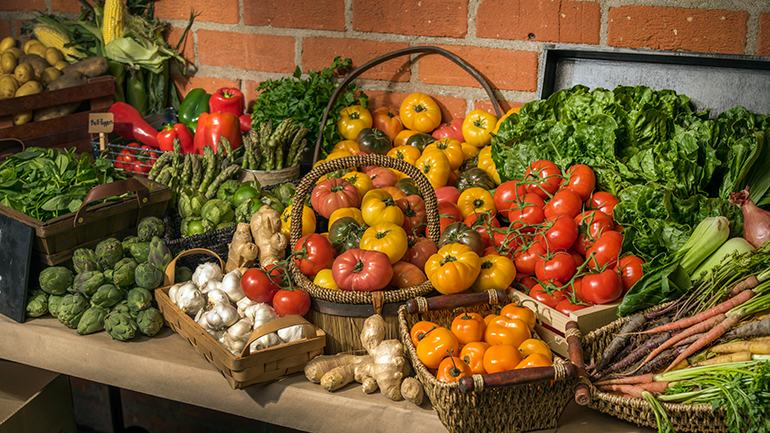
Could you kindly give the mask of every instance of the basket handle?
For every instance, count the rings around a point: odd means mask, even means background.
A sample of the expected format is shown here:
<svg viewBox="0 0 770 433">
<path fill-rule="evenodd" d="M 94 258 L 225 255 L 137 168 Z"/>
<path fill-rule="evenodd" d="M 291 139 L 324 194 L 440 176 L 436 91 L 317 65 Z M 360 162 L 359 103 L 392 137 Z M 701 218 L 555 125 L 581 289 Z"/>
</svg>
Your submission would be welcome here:
<svg viewBox="0 0 770 433">
<path fill-rule="evenodd" d="M 15 148 L 16 146 L 20 145 L 22 152 L 26 150 L 26 145 L 22 140 L 15 138 L 4 138 L 0 140 L 0 159 L 5 159 L 6 157 L 16 153 Z M 7 154 L 4 152 L 9 151 Z"/>
<path fill-rule="evenodd" d="M 575 402 L 582 406 L 586 406 L 591 403 L 591 397 L 589 387 L 590 382 L 587 375 L 583 358 L 583 351 L 581 341 L 581 334 L 578 323 L 574 321 L 568 321 L 565 326 L 565 334 L 568 344 L 568 352 L 571 363 L 576 366 L 576 374 L 578 381 L 574 388 Z"/>
<path fill-rule="evenodd" d="M 206 254 L 216 258 L 219 262 L 221 269 L 225 270 L 224 269 L 224 264 L 221 258 L 217 254 L 210 250 L 202 248 L 195 248 L 186 250 L 179 253 L 167 266 L 165 270 L 164 281 L 163 286 L 169 286 L 174 284 L 176 265 L 177 260 L 182 257 L 195 254 Z"/>
<path fill-rule="evenodd" d="M 251 343 L 265 335 L 288 327 L 299 325 L 303 326 L 305 337 L 304 339 L 311 339 L 317 336 L 316 328 L 302 316 L 298 315 L 291 315 L 272 320 L 254 329 L 248 340 L 240 357 L 247 357 L 250 353 L 250 347 Z"/>
<path fill-rule="evenodd" d="M 505 303 L 507 299 L 506 289 L 495 289 L 482 292 L 453 294 L 449 295 L 445 295 L 428 298 L 423 297 L 412 299 L 406 301 L 406 311 L 411 314 L 420 313 L 424 313 L 430 310 L 442 310 L 451 309 L 484 303 L 495 304 Z"/>
<path fill-rule="evenodd" d="M 130 178 L 124 180 L 112 182 L 94 187 L 89 192 L 75 215 L 73 222 L 73 226 L 77 227 L 86 223 L 82 214 L 86 209 L 86 205 L 94 201 L 124 194 L 128 192 L 135 192 L 139 208 L 147 202 L 149 194 L 149 188 L 136 178 Z"/>
<path fill-rule="evenodd" d="M 510 370 L 494 373 L 482 375 L 464 376 L 459 379 L 459 388 L 461 392 L 468 393 L 481 390 L 488 387 L 503 387 L 527 384 L 531 384 L 544 381 L 555 380 L 563 380 L 571 378 L 575 376 L 577 370 L 573 363 L 568 362 L 561 364 L 556 364 L 552 366 L 542 367 L 535 367 L 522 369 Z"/>
<path fill-rule="evenodd" d="M 457 55 L 450 52 L 442 48 L 434 46 L 420 46 L 418 47 L 409 47 L 388 53 L 367 62 L 349 73 L 334 91 L 326 108 L 321 121 L 314 152 L 313 165 L 318 161 L 321 145 L 323 141 L 323 129 L 326 124 L 328 118 L 329 112 L 335 104 L 340 93 L 344 91 L 350 83 L 361 74 L 370 68 L 397 57 L 414 54 L 439 54 L 447 58 L 459 66 L 479 82 L 486 92 L 492 102 L 497 118 L 500 118 L 502 114 L 499 104 L 491 88 L 482 75 Z"/>
</svg>

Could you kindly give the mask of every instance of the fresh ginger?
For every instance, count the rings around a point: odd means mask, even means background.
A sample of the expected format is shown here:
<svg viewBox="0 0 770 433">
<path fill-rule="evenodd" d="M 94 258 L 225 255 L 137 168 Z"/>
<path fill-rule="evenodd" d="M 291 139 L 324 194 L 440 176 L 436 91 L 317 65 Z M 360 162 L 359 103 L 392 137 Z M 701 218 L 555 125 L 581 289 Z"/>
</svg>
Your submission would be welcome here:
<svg viewBox="0 0 770 433">
<path fill-rule="evenodd" d="M 268 206 L 263 206 L 251 216 L 250 226 L 254 242 L 259 247 L 259 258 L 260 266 L 263 267 L 281 260 L 285 257 L 285 250 L 288 242 L 286 238 L 280 231 L 281 227 L 280 214 L 275 210 Z"/>
<path fill-rule="evenodd" d="M 320 383 L 323 376 L 330 371 L 338 367 L 350 364 L 356 364 L 363 361 L 370 362 L 371 358 L 367 355 L 360 356 L 349 354 L 338 354 L 334 355 L 321 355 L 314 358 L 307 363 L 304 369 L 304 372 L 308 380 L 314 383 Z"/>
<path fill-rule="evenodd" d="M 238 268 L 243 273 L 247 269 L 252 266 L 259 252 L 258 246 L 253 242 L 249 224 L 245 223 L 239 223 L 233 236 L 232 241 L 229 245 L 228 252 L 228 259 L 226 263 L 225 272 L 228 273 Z"/>
</svg>

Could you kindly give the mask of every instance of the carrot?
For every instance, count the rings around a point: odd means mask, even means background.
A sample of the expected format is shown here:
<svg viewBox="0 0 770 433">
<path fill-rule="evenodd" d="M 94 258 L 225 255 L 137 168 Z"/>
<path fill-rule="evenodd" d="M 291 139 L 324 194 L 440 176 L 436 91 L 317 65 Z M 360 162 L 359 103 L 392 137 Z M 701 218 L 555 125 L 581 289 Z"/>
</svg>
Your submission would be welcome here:
<svg viewBox="0 0 770 433">
<path fill-rule="evenodd" d="M 730 289 L 729 293 L 732 297 L 748 289 L 752 289 L 756 287 L 759 283 L 758 276 L 752 275 L 737 283 Z"/>
<path fill-rule="evenodd" d="M 691 317 L 684 318 L 656 328 L 642 332 L 643 334 L 677 330 L 691 327 L 698 324 L 719 314 L 724 313 L 746 302 L 754 296 L 754 292 L 750 290 L 745 290 L 737 295 L 703 312 Z"/>
<path fill-rule="evenodd" d="M 752 353 L 748 351 L 743 351 L 739 352 L 736 352 L 710 358 L 704 361 L 699 362 L 693 365 L 695 367 L 700 366 L 720 364 L 727 363 L 748 361 L 752 359 Z"/>
<path fill-rule="evenodd" d="M 770 318 L 764 318 L 764 319 L 753 321 L 738 327 L 728 332 L 724 335 L 724 340 L 743 339 L 748 339 L 752 337 L 770 336 Z"/>
<path fill-rule="evenodd" d="M 710 318 L 686 329 L 667 340 L 652 352 L 648 356 L 637 369 L 637 370 L 656 356 L 666 349 L 672 346 L 677 342 L 682 340 L 692 335 L 706 331 L 710 329 L 714 326 L 725 320 L 725 313 L 719 313 L 718 315 Z"/>
<path fill-rule="evenodd" d="M 596 372 L 595 376 L 597 379 L 617 371 L 621 371 L 631 366 L 635 362 L 655 349 L 666 341 L 671 337 L 671 333 L 665 332 L 651 338 L 643 345 L 632 352 L 619 362 L 611 366 L 606 370 L 602 372 Z"/>
<path fill-rule="evenodd" d="M 600 371 L 605 368 L 615 355 L 627 346 L 632 333 L 638 330 L 646 323 L 647 319 L 642 313 L 638 313 L 626 322 L 612 341 L 606 348 L 601 360 L 595 364 L 594 370 Z"/>
<path fill-rule="evenodd" d="M 652 373 L 648 374 L 621 378 L 611 379 L 595 382 L 594 386 L 616 385 L 629 384 L 635 384 L 651 382 L 655 379 Z"/>
<path fill-rule="evenodd" d="M 633 385 L 608 385 L 598 388 L 603 391 L 617 392 L 622 393 L 634 398 L 643 398 L 642 393 L 647 390 L 639 386 Z"/>
<path fill-rule="evenodd" d="M 745 341 L 739 341 L 721 344 L 713 347 L 708 351 L 715 353 L 724 354 L 747 351 L 753 354 L 770 354 L 770 343 L 762 342 L 756 342 L 747 340 Z"/>
<path fill-rule="evenodd" d="M 674 347 L 685 346 L 690 344 L 696 341 L 702 336 L 706 333 L 705 332 L 692 335 L 678 342 L 674 345 Z"/>
<path fill-rule="evenodd" d="M 647 391 L 653 393 L 661 394 L 665 392 L 665 391 L 669 386 L 671 382 L 665 381 L 658 381 L 656 382 L 650 382 L 637 385 Z"/>
<path fill-rule="evenodd" d="M 711 343 L 724 334 L 731 328 L 737 324 L 740 320 L 741 314 L 732 314 L 726 317 L 723 313 L 719 315 L 723 318 L 717 325 L 712 328 L 710 322 L 706 329 L 711 328 L 705 335 L 684 350 L 664 372 L 671 370 L 676 365 L 684 359 L 688 358 L 699 350 Z"/>
<path fill-rule="evenodd" d="M 657 372 L 669 365 L 669 363 L 685 348 L 670 348 L 665 350 L 645 364 L 639 366 L 635 373 L 636 374 L 646 374 L 652 372 Z"/>
</svg>

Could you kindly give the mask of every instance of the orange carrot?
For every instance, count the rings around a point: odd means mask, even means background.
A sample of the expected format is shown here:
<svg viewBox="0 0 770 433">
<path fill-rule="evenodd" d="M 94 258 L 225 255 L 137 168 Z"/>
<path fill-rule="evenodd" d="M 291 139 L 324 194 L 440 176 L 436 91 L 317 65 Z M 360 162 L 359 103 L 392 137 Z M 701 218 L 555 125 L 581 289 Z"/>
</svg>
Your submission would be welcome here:
<svg viewBox="0 0 770 433">
<path fill-rule="evenodd" d="M 684 350 L 667 368 L 664 372 L 667 372 L 684 359 L 688 358 L 699 350 L 711 343 L 721 336 L 734 326 L 740 321 L 741 315 L 739 314 L 732 314 L 725 318 L 722 313 L 723 319 L 717 326 L 715 326 L 702 337 Z"/>
<path fill-rule="evenodd" d="M 617 392 L 622 393 L 634 398 L 643 398 L 642 393 L 646 391 L 645 389 L 639 386 L 633 385 L 607 385 L 599 388 L 603 391 Z"/>
<path fill-rule="evenodd" d="M 747 289 L 752 289 L 756 287 L 759 283 L 757 276 L 753 275 L 737 283 L 730 289 L 729 294 L 734 296 L 742 292 Z"/>
<path fill-rule="evenodd" d="M 746 290 L 733 297 L 713 307 L 694 316 L 689 317 L 657 327 L 653 329 L 642 332 L 640 334 L 655 333 L 669 331 L 691 327 L 715 316 L 722 313 L 726 313 L 733 308 L 743 304 L 754 296 L 754 292 L 750 290 Z"/>
<path fill-rule="evenodd" d="M 661 394 L 665 392 L 668 387 L 670 382 L 666 381 L 659 381 L 655 382 L 650 382 L 637 385 L 647 391 L 652 393 Z"/>
<path fill-rule="evenodd" d="M 651 382 L 654 380 L 653 373 L 648 373 L 650 374 L 620 378 L 611 379 L 599 381 L 594 383 L 594 386 L 616 385 L 625 384 L 635 384 Z"/>
</svg>

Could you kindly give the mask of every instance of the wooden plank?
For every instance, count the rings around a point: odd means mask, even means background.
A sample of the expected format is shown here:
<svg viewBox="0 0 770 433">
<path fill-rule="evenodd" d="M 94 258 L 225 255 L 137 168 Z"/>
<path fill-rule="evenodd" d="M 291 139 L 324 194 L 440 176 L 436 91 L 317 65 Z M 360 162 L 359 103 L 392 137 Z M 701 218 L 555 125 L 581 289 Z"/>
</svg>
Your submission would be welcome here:
<svg viewBox="0 0 770 433">
<path fill-rule="evenodd" d="M 532 310 L 537 311 L 542 322 L 563 333 L 566 329 L 566 323 L 571 320 L 577 322 L 581 331 L 584 335 L 591 331 L 599 328 L 617 319 L 616 313 L 620 300 L 610 304 L 601 305 L 597 305 L 572 312 L 569 316 L 565 315 L 557 310 L 539 302 L 523 293 L 516 290 L 509 290 L 509 296 L 513 297 L 517 303 L 525 300 L 530 301 L 523 304 Z"/>
<path fill-rule="evenodd" d="M 111 76 L 103 76 L 94 78 L 89 80 L 88 84 L 73 87 L 65 89 L 46 91 L 33 95 L 23 96 L 6 100 L 4 104 L 0 104 L 0 116 L 12 115 L 14 113 L 42 108 L 107 96 L 115 94 L 115 79 Z"/>
</svg>

